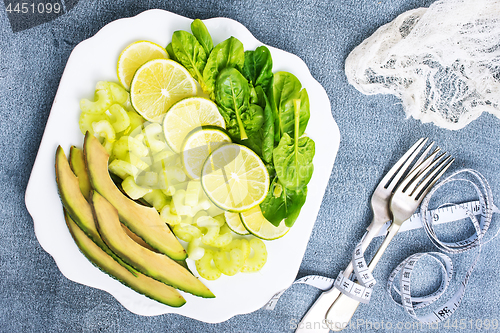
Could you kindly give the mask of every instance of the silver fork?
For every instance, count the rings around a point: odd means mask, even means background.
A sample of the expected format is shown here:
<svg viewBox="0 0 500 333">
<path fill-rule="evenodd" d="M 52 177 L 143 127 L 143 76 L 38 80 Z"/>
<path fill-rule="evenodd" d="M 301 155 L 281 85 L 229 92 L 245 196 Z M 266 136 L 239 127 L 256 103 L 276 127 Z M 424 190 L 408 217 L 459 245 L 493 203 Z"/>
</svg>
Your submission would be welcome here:
<svg viewBox="0 0 500 333">
<path fill-rule="evenodd" d="M 409 168 L 427 142 L 428 138 L 421 138 L 397 161 L 380 182 L 374 192 L 371 198 L 371 206 L 373 213 L 373 218 L 371 223 L 367 228 L 368 232 L 364 238 L 362 244 L 362 249 L 364 252 L 371 242 L 379 233 L 381 229 L 391 218 L 389 204 L 392 193 L 397 184 L 403 180 L 406 173 L 410 174 L 418 166 L 422 164 L 425 158 L 430 151 L 434 143 L 430 144 L 414 164 L 413 168 Z M 329 333 L 329 328 L 325 323 L 326 315 L 333 302 L 337 299 L 341 293 L 337 288 L 331 288 L 330 290 L 323 293 L 320 296 L 302 319 L 300 323 L 297 327 L 296 333 Z M 343 273 L 347 278 L 352 272 L 354 268 L 351 261 Z M 435 148 L 434 155 L 439 151 L 439 148 Z M 426 167 L 431 161 L 426 160 Z"/>
<path fill-rule="evenodd" d="M 390 209 L 392 213 L 392 223 L 388 230 L 386 237 L 368 266 L 369 271 L 372 272 L 385 251 L 387 247 L 400 228 L 403 222 L 410 218 L 420 204 L 422 200 L 428 192 L 454 161 L 450 156 L 443 158 L 446 154 L 444 153 L 434 159 L 437 152 L 434 152 L 420 165 L 413 169 L 397 188 L 390 201 Z M 335 301 L 327 313 L 326 318 L 331 330 L 336 331 L 342 330 L 351 319 L 357 309 L 359 302 L 342 293 Z"/>
</svg>

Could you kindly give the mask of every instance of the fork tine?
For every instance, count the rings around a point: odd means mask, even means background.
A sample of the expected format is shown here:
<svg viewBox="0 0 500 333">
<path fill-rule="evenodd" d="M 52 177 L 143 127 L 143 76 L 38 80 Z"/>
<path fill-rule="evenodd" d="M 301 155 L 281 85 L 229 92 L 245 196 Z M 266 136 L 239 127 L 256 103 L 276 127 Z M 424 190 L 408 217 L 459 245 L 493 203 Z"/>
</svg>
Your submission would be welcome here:
<svg viewBox="0 0 500 333">
<path fill-rule="evenodd" d="M 431 142 L 431 143 L 426 149 L 415 163 L 411 169 L 409 173 L 410 173 L 422 164 L 422 165 L 425 169 L 431 162 L 431 160 L 427 160 L 426 159 L 427 155 L 429 154 L 434 144 L 434 142 Z M 433 153 L 439 152 L 441 149 L 440 147 L 436 147 Z M 427 162 L 424 164 L 421 163 L 425 161 L 424 160 Z"/>
<path fill-rule="evenodd" d="M 433 162 L 434 159 L 440 150 L 436 148 L 432 154 L 425 158 L 425 160 L 418 165 L 413 168 L 410 174 L 408 174 L 398 187 L 397 191 L 406 192 L 412 183 L 414 185 L 414 181 L 419 182 L 425 174 L 424 171 L 430 169 L 429 167 L 434 165 L 443 157 L 445 153 L 442 154 Z"/>
<path fill-rule="evenodd" d="M 412 196 L 419 185 L 419 184 L 423 183 L 422 179 L 424 179 L 429 172 L 433 170 L 438 169 L 436 166 L 446 154 L 447 153 L 442 153 L 437 157 L 428 165 L 415 176 L 410 181 L 406 188 L 403 188 L 403 192 L 405 192 Z"/>
<path fill-rule="evenodd" d="M 411 195 L 414 196 L 414 193 L 418 193 L 414 200 L 421 200 L 428 192 L 451 165 L 455 159 L 448 156 L 446 159 L 442 160 L 440 164 L 427 176 L 425 178 L 417 187 Z"/>
<path fill-rule="evenodd" d="M 418 154 L 428 140 L 428 138 L 421 138 L 400 158 L 386 174 L 380 183 L 383 187 L 391 191 L 402 177 L 402 175 L 408 167 Z M 389 184 L 389 182 L 392 178 L 392 180 Z"/>
</svg>

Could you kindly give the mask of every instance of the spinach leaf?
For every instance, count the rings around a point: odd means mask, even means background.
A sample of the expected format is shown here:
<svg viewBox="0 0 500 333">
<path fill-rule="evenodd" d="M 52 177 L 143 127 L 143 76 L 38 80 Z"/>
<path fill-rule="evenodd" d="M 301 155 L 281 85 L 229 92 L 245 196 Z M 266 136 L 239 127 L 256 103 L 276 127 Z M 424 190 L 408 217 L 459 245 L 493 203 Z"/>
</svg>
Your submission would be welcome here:
<svg viewBox="0 0 500 333">
<path fill-rule="evenodd" d="M 173 50 L 172 43 L 169 43 L 166 48 L 166 50 L 169 56 L 169 58 L 177 62 L 180 62 L 176 59 L 175 54 Z"/>
<path fill-rule="evenodd" d="M 274 225 L 278 226 L 284 218 L 286 226 L 291 227 L 295 222 L 306 199 L 307 193 L 307 187 L 304 187 L 299 190 L 290 190 L 286 188 L 275 178 L 271 184 L 270 189 L 265 199 L 260 205 L 264 217 Z"/>
<path fill-rule="evenodd" d="M 267 163 L 272 163 L 273 152 L 274 146 L 274 117 L 271 106 L 267 97 L 263 90 L 260 86 L 257 86 L 257 95 L 263 97 L 265 105 L 264 110 L 264 122 L 260 131 L 262 139 L 262 156 L 263 160 Z"/>
<path fill-rule="evenodd" d="M 229 68 L 233 67 L 239 70 L 243 67 L 244 61 L 244 50 L 243 45 L 239 40 L 234 37 L 230 37 L 213 48 L 206 62 L 206 65 L 203 71 L 203 78 L 206 87 L 205 91 L 213 101 L 215 97 L 216 82 L 219 75 L 224 68 Z"/>
<path fill-rule="evenodd" d="M 222 116 L 226 123 L 226 127 L 232 139 L 241 140 L 249 139 L 248 138 L 241 116 L 249 110 L 249 86 L 247 81 L 239 71 L 230 67 L 222 70 L 216 82 L 215 98 Z"/>
<path fill-rule="evenodd" d="M 195 19 L 191 24 L 191 30 L 193 34 L 200 44 L 204 49 L 207 55 L 209 55 L 213 48 L 214 47 L 212 39 L 204 23 L 199 19 Z"/>
<path fill-rule="evenodd" d="M 298 190 L 307 185 L 311 179 L 314 168 L 312 162 L 315 152 L 315 144 L 313 140 L 307 137 L 302 137 L 297 140 L 292 139 L 286 132 L 281 139 L 280 142 L 273 152 L 273 160 L 277 175 L 281 182 L 286 188 L 291 189 Z"/>
<path fill-rule="evenodd" d="M 275 118 L 275 141 L 279 142 L 282 136 L 286 133 L 295 138 L 295 123 L 294 100 L 298 98 L 301 102 L 301 105 L 299 115 L 299 127 L 298 136 L 301 136 L 305 131 L 310 116 L 308 95 L 306 90 L 301 88 L 301 83 L 293 74 L 286 72 L 278 72 L 274 74 L 272 82 L 272 88 L 270 89 L 271 101 Z"/>
<path fill-rule="evenodd" d="M 185 67 L 189 72 L 200 84 L 203 90 L 206 89 L 202 74 L 207 62 L 208 55 L 202 46 L 194 36 L 188 32 L 184 31 L 176 31 L 173 33 L 171 45 L 175 59 Z"/>
<path fill-rule="evenodd" d="M 273 64 L 271 54 L 269 50 L 266 46 L 258 46 L 255 51 L 245 51 L 245 58 L 244 65 L 242 69 L 242 73 L 249 82 L 254 86 L 261 86 L 266 92 L 273 77 L 272 68 Z"/>
<path fill-rule="evenodd" d="M 262 114 L 262 123 L 260 120 L 256 120 L 254 126 L 247 126 L 243 120 L 247 133 L 250 137 L 242 143 L 258 154 L 266 164 L 271 165 L 272 163 L 272 157 L 274 146 L 274 118 L 271 107 L 265 94 L 261 86 L 256 86 L 254 90 L 256 95 L 257 105 L 250 104 L 250 109 L 257 109 L 261 106 Z M 258 131 L 251 135 L 248 133 L 253 131 L 251 129 L 258 127 Z"/>
</svg>

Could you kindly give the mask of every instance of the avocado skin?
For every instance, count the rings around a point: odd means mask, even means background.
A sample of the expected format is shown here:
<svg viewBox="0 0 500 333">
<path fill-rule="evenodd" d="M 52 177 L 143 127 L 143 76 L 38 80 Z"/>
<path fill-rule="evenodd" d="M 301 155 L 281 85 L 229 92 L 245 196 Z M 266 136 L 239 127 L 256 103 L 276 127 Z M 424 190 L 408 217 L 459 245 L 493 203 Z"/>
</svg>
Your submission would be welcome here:
<svg viewBox="0 0 500 333">
<path fill-rule="evenodd" d="M 65 210 L 65 219 L 69 230 L 79 249 L 89 260 L 93 264 L 105 273 L 114 278 L 137 292 L 166 305 L 174 307 L 180 307 L 187 302 L 178 291 L 173 288 L 139 273 L 135 276 L 112 258 L 93 242 L 76 224 Z"/>
<path fill-rule="evenodd" d="M 56 180 L 60 197 L 64 207 L 72 219 L 91 240 L 98 246 L 131 272 L 136 275 L 137 272 L 133 268 L 124 262 L 110 250 L 100 237 L 96 227 L 92 210 L 90 205 L 81 192 L 79 181 L 71 169 L 67 158 L 61 146 L 58 146 L 56 153 L 56 161 L 55 165 L 56 175 Z"/>
<path fill-rule="evenodd" d="M 91 201 L 98 229 L 101 236 L 104 241 L 120 258 L 140 272 L 148 276 L 173 287 L 200 297 L 211 298 L 216 297 L 208 288 L 189 271 L 167 256 L 163 254 L 151 251 L 139 245 L 126 235 L 125 231 L 120 226 L 119 214 L 116 208 L 112 205 L 101 195 L 94 190 L 91 194 Z"/>
<path fill-rule="evenodd" d="M 123 194 L 114 183 L 111 178 L 108 169 L 108 162 L 109 156 L 105 149 L 94 136 L 87 132 L 84 141 L 84 155 L 89 178 L 93 188 L 96 191 L 109 201 L 112 206 L 116 207 L 121 221 L 126 227 L 145 241 L 151 247 L 175 260 L 183 260 L 187 258 L 187 253 L 170 229 L 160 217 L 157 211 L 153 208 L 149 208 L 141 205 L 135 202 Z"/>
</svg>

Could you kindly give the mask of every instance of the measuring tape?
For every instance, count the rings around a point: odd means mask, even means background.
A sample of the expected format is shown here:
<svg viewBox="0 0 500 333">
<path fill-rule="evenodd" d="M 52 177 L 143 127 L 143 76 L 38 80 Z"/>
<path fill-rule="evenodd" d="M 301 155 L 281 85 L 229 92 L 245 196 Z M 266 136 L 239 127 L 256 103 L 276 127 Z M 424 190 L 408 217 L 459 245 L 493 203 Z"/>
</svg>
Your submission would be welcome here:
<svg viewBox="0 0 500 333">
<path fill-rule="evenodd" d="M 430 323 L 445 320 L 457 309 L 463 297 L 468 280 L 480 256 L 481 246 L 486 243 L 482 241 L 491 221 L 493 211 L 500 214 L 500 211 L 493 203 L 491 190 L 485 178 L 475 170 L 465 169 L 455 173 L 436 185 L 423 201 L 421 207 L 421 212 L 415 214 L 403 223 L 399 232 L 423 227 L 433 244 L 443 251 L 450 253 L 458 253 L 467 251 L 475 247 L 479 248 L 478 254 L 457 291 L 443 306 L 427 315 L 421 316 L 417 315 L 414 311 L 430 305 L 443 295 L 450 283 L 453 273 L 453 265 L 451 260 L 447 255 L 438 252 L 418 253 L 409 257 L 399 264 L 390 275 L 387 285 L 387 289 L 394 302 L 404 308 L 408 314 L 415 319 L 425 323 Z M 336 280 L 318 275 L 309 275 L 297 280 L 292 284 L 306 284 L 324 291 L 329 290 L 334 286 L 350 297 L 364 303 L 369 302 L 376 281 L 368 271 L 364 255 L 361 249 L 362 239 L 353 252 L 354 273 L 348 278 L 344 277 L 341 271 Z M 413 269 L 419 260 L 427 256 L 437 261 L 440 265 L 442 276 L 440 287 L 430 295 L 419 297 L 412 297 L 410 292 L 411 276 Z M 480 200 L 459 204 L 447 204 L 433 210 L 428 211 L 428 205 L 434 193 L 442 186 L 453 181 L 464 181 L 473 185 Z M 433 225 L 465 219 L 470 218 L 474 225 L 476 233 L 467 239 L 462 241 L 450 243 L 440 241 L 435 234 Z M 266 310 L 273 310 L 286 289 L 275 294 L 265 306 Z M 467 173 L 473 176 L 475 180 L 479 185 L 470 180 L 456 177 L 462 173 Z M 385 236 L 390 223 L 389 221 L 382 229 L 379 236 Z M 392 290 L 401 296 L 401 302 L 396 301 L 392 294 Z M 398 275 L 400 276 L 398 288 L 394 282 Z M 480 216 L 480 221 L 477 220 L 476 215 Z M 353 281 L 355 277 L 359 282 Z"/>
</svg>

